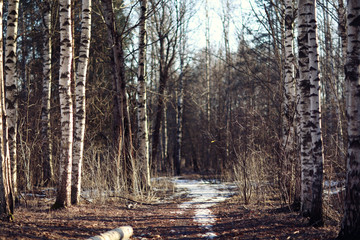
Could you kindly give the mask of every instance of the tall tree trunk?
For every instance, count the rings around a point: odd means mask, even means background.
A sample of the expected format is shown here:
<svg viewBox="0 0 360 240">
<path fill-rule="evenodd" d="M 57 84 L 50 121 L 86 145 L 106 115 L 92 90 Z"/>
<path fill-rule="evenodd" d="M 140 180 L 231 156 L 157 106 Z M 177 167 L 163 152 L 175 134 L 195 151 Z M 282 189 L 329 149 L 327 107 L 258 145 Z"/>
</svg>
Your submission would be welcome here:
<svg viewBox="0 0 360 240">
<path fill-rule="evenodd" d="M 298 82 L 300 99 L 299 104 L 300 132 L 300 144 L 301 174 L 301 213 L 305 216 L 310 216 L 312 196 L 312 183 L 313 165 L 311 149 L 312 142 L 310 128 L 310 87 L 309 72 L 308 27 L 307 17 L 309 13 L 307 2 L 307 0 L 299 0 L 298 5 L 299 17 L 298 24 L 298 28 L 299 68 L 299 77 Z"/>
<path fill-rule="evenodd" d="M 158 96 L 156 109 L 156 113 L 153 133 L 152 138 L 152 152 L 151 156 L 152 160 L 151 159 L 152 163 L 155 163 L 157 158 L 158 147 L 160 139 L 160 130 L 163 114 L 165 91 L 166 84 L 168 76 L 168 71 L 167 67 L 163 66 L 166 64 L 164 63 L 165 57 L 165 51 L 164 40 L 162 37 L 159 39 L 160 49 L 160 60 L 159 58 L 160 64 L 160 71 Z"/>
<path fill-rule="evenodd" d="M 174 22 L 171 15 L 165 14 L 174 6 L 169 6 L 169 2 L 164 1 L 160 1 L 158 8 L 156 8 L 158 5 L 151 1 L 154 12 L 155 12 L 154 17 L 155 30 L 157 34 L 159 46 L 159 53 L 158 57 L 159 65 L 159 84 L 158 97 L 157 101 L 152 139 L 151 158 L 152 163 L 155 163 L 157 158 L 158 148 L 160 141 L 160 129 L 163 118 L 163 113 L 165 102 L 165 93 L 167 82 L 169 79 L 171 72 L 175 59 L 177 49 L 178 37 L 178 32 L 181 20 L 181 17 L 176 19 L 178 21 Z"/>
<path fill-rule="evenodd" d="M 76 87 L 75 92 L 76 96 L 75 100 L 76 102 L 74 142 L 73 154 L 72 185 L 72 204 L 78 204 L 80 200 L 81 186 L 81 178 L 83 157 L 84 147 L 85 125 L 86 116 L 85 89 L 87 77 L 87 71 L 89 59 L 90 44 L 91 38 L 91 15 L 92 11 L 91 6 L 91 0 L 82 0 L 82 11 L 81 34 L 81 39 L 79 53 L 79 59 L 77 64 L 76 75 Z"/>
<path fill-rule="evenodd" d="M 176 94 L 177 99 L 176 106 L 176 138 L 174 150 L 174 165 L 175 175 L 180 175 L 181 173 L 181 163 L 182 153 L 181 149 L 182 147 L 183 125 L 183 103 L 184 91 L 183 87 L 184 77 L 184 46 L 185 48 L 183 41 L 181 41 L 180 48 L 180 74 L 177 87 Z"/>
<path fill-rule="evenodd" d="M 341 38 L 342 55 L 341 59 L 345 59 L 344 60 L 340 60 L 340 63 L 344 63 L 346 61 L 347 55 L 347 24 L 346 11 L 343 0 L 338 0 L 338 6 L 337 11 L 339 20 L 338 27 L 339 34 Z M 346 132 L 346 118 L 345 114 L 346 110 L 342 106 L 338 97 L 337 106 L 338 104 L 339 118 L 339 130 L 340 134 L 338 135 L 343 138 L 341 139 L 340 140 L 340 147 L 343 147 L 343 150 L 346 146 L 346 137 L 344 133 Z M 336 86 L 335 89 L 337 89 Z"/>
<path fill-rule="evenodd" d="M 5 106 L 4 83 L 3 78 L 4 74 L 3 69 L 3 36 L 1 33 L 0 38 L 0 215 L 5 215 L 10 221 L 14 212 L 14 206 L 15 204 L 11 178 L 9 151 L 7 137 L 6 117 Z M 3 29 L 3 25 L 2 21 L 3 15 L 3 0 L 0 0 L 0 32 L 2 33 Z"/>
<path fill-rule="evenodd" d="M 184 64 L 185 60 L 186 38 L 184 15 L 186 12 L 186 1 L 178 3 L 177 9 L 178 13 L 177 14 L 179 17 L 178 21 L 180 21 L 179 45 L 180 73 L 176 90 L 176 135 L 174 151 L 174 158 L 175 174 L 180 176 L 181 172 L 182 147 L 183 125 L 183 116 L 184 108 L 183 110 L 184 103 L 183 105 L 184 99 L 184 77 L 185 69 Z"/>
<path fill-rule="evenodd" d="M 8 133 L 9 139 L 9 143 L 11 166 L 11 178 L 15 196 L 17 195 L 17 150 L 16 152 L 17 144 L 16 140 L 17 136 L 17 110 L 18 106 L 17 97 L 17 88 L 18 80 L 16 68 L 17 58 L 16 54 L 17 44 L 18 18 L 19 0 L 8 0 L 8 8 L 7 29 L 6 36 L 5 59 L 5 97 L 7 120 Z"/>
<path fill-rule="evenodd" d="M 181 173 L 181 162 L 182 154 L 181 147 L 182 149 L 182 144 L 183 126 L 182 128 L 183 122 L 183 73 L 181 73 L 179 79 L 178 88 L 176 92 L 177 103 L 176 104 L 176 137 L 174 149 L 174 170 L 175 170 L 174 174 L 176 175 L 180 175 Z"/>
<path fill-rule="evenodd" d="M 123 165 L 126 176 L 127 183 L 135 192 L 136 188 L 135 162 L 134 164 L 133 151 L 132 136 L 130 118 L 129 114 L 126 90 L 125 71 L 125 63 L 123 47 L 123 40 L 121 34 L 118 33 L 116 26 L 112 0 L 103 0 L 102 5 L 104 13 L 105 22 L 108 28 L 109 42 L 112 49 L 114 65 L 113 67 L 115 74 L 114 84 L 115 98 L 115 106 L 117 107 L 116 111 L 119 125 L 118 132 L 119 130 L 118 139 L 118 158 L 123 160 Z"/>
<path fill-rule="evenodd" d="M 212 147 L 211 141 L 213 141 L 211 131 L 211 91 L 210 70 L 210 56 L 211 58 L 210 49 L 210 24 L 209 9 L 209 5 L 208 0 L 206 0 L 206 4 L 205 8 L 206 12 L 206 42 L 205 61 L 206 67 L 205 71 L 206 85 L 207 86 L 206 93 L 206 121 L 207 133 L 208 137 L 205 137 L 206 143 L 207 141 L 205 155 L 207 160 L 210 164 L 212 163 L 211 158 L 211 149 L 212 151 L 211 145 Z"/>
<path fill-rule="evenodd" d="M 60 24 L 60 60 L 59 83 L 59 94 L 61 113 L 61 141 L 60 164 L 60 168 L 59 181 L 56 201 L 53 208 L 61 208 L 71 206 L 71 184 L 72 162 L 73 132 L 73 109 L 71 93 L 71 74 L 73 54 L 72 49 L 73 40 L 72 39 L 71 0 L 59 0 Z"/>
<path fill-rule="evenodd" d="M 341 226 L 338 238 L 341 239 L 357 239 L 360 235 L 360 168 L 360 118 L 359 114 L 360 110 L 360 93 L 359 95 L 360 67 L 360 2 L 357 0 L 348 0 L 347 25 L 347 35 L 348 39 L 347 46 L 347 58 L 345 68 L 345 77 L 347 93 L 347 100 L 346 105 L 348 120 L 348 136 L 349 140 L 347 158 L 347 172 L 346 183 L 344 215 Z"/>
<path fill-rule="evenodd" d="M 294 0 L 285 0 L 285 40 L 284 49 L 285 54 L 284 71 L 284 88 L 283 95 L 284 93 L 283 112 L 283 136 L 282 140 L 284 163 L 284 167 L 289 174 L 284 174 L 283 186 L 287 192 L 290 202 L 292 199 L 292 190 L 294 187 L 292 183 L 293 175 L 293 171 L 292 170 L 297 158 L 295 154 L 296 150 L 296 137 L 295 124 L 294 120 L 295 118 L 296 94 L 295 81 L 294 54 L 293 50 L 294 34 L 294 21 L 295 17 L 294 12 Z"/>
<path fill-rule="evenodd" d="M 50 112 L 51 84 L 51 71 L 52 67 L 51 58 L 52 51 L 51 44 L 51 15 L 51 1 L 49 0 L 44 2 L 43 9 L 44 9 L 43 20 L 44 28 L 43 33 L 44 37 L 43 50 L 43 68 L 42 91 L 42 97 L 41 120 L 41 127 L 42 149 L 43 180 L 43 185 L 48 185 L 54 181 L 53 176 L 52 149 L 51 135 Z"/>
<path fill-rule="evenodd" d="M 147 93 L 145 75 L 146 77 L 146 50 L 147 34 L 146 29 L 147 7 L 147 0 L 140 0 L 141 8 L 139 40 L 139 55 L 138 78 L 138 112 L 137 110 L 138 118 L 138 150 L 137 152 L 139 168 L 138 167 L 139 174 L 139 178 L 141 186 L 145 190 L 151 188 L 150 175 L 149 150 L 149 142 L 147 120 Z"/>
<path fill-rule="evenodd" d="M 323 224 L 322 203 L 323 165 L 324 160 L 321 121 L 321 113 L 320 90 L 319 66 L 318 43 L 317 32 L 316 9 L 316 0 L 310 0 L 308 3 L 310 12 L 308 22 L 309 63 L 310 91 L 310 119 L 312 146 L 313 176 L 312 183 L 312 203 L 310 219 L 310 224 L 318 226 L 322 226 Z"/>
<path fill-rule="evenodd" d="M 225 82 L 226 86 L 225 87 L 225 157 L 222 164 L 223 170 L 229 162 L 230 152 L 230 138 L 231 134 L 230 123 L 231 106 L 230 91 L 231 72 L 230 65 L 231 65 L 230 60 L 231 62 L 230 56 L 229 33 L 230 15 L 229 17 L 230 11 L 230 4 L 229 0 L 226 0 L 223 7 L 223 19 L 222 19 L 224 39 L 225 55 Z"/>
<path fill-rule="evenodd" d="M 346 35 L 347 31 L 347 27 L 346 10 L 344 6 L 344 1 L 342 0 L 338 0 L 337 12 L 339 21 L 338 24 L 338 29 L 341 39 L 342 52 L 342 56 L 345 60 L 346 57 L 347 49 L 347 37 Z"/>
<path fill-rule="evenodd" d="M 161 171 L 168 171 L 170 167 L 171 170 L 173 166 L 173 165 L 169 163 L 169 136 L 168 132 L 169 128 L 167 113 L 168 111 L 168 107 L 166 103 L 163 106 L 162 115 L 163 113 L 163 120 L 161 126 L 161 144 L 162 152 L 161 150 L 162 156 L 161 154 L 162 159 L 159 162 L 161 166 Z M 164 96 L 168 95 L 167 94 L 166 90 L 165 92 L 164 90 Z"/>
</svg>

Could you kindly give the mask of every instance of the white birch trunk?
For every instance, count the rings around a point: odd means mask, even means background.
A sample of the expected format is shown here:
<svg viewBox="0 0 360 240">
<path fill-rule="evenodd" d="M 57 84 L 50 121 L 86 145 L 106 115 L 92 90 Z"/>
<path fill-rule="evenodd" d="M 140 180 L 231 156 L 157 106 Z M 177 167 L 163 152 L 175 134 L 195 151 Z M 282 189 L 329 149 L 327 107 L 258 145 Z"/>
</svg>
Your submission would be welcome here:
<svg viewBox="0 0 360 240">
<path fill-rule="evenodd" d="M 285 70 L 284 89 L 284 104 L 283 109 L 284 113 L 283 140 L 283 144 L 284 150 L 286 155 L 289 155 L 294 150 L 295 144 L 295 130 L 294 126 L 295 108 L 296 93 L 294 72 L 295 74 L 294 62 L 294 58 L 293 45 L 294 37 L 293 30 L 294 21 L 293 0 L 286 0 L 285 3 L 285 62 L 284 66 Z"/>
<path fill-rule="evenodd" d="M 52 148 L 51 139 L 50 111 L 51 85 L 51 71 L 52 67 L 51 58 L 52 51 L 51 46 L 51 6 L 50 0 L 44 3 L 44 17 L 43 22 L 44 26 L 43 63 L 43 70 L 42 93 L 41 125 L 42 145 L 42 150 L 43 178 L 44 185 L 50 184 L 53 180 Z"/>
<path fill-rule="evenodd" d="M 13 217 L 12 216 L 14 209 L 14 205 L 15 205 L 13 196 L 12 187 L 10 165 L 10 160 L 8 150 L 7 132 L 6 121 L 5 103 L 3 73 L 3 36 L 1 33 L 0 38 L 0 215 L 5 214 L 9 219 Z M 0 31 L 2 34 L 3 28 L 2 18 L 3 16 L 3 2 L 4 1 L 0 0 Z"/>
<path fill-rule="evenodd" d="M 17 192 L 17 152 L 16 150 L 17 146 L 16 142 L 17 130 L 17 83 L 18 78 L 16 68 L 17 59 L 16 56 L 17 42 L 18 20 L 19 0 L 8 0 L 8 7 L 7 30 L 6 35 L 5 58 L 5 100 L 6 106 L 7 122 L 9 141 L 9 145 L 11 165 L 11 178 L 15 195 Z"/>
<path fill-rule="evenodd" d="M 75 128 L 73 154 L 72 184 L 72 203 L 75 204 L 79 203 L 80 199 L 81 187 L 81 177 L 84 147 L 85 125 L 86 116 L 85 91 L 86 82 L 89 57 L 91 34 L 91 0 L 82 0 L 82 6 L 81 39 L 79 53 L 79 60 L 77 64 L 76 75 L 76 87 L 75 91 L 76 97 L 75 99 L 76 103 L 75 124 Z"/>
<path fill-rule="evenodd" d="M 296 96 L 295 79 L 294 75 L 295 71 L 294 62 L 294 54 L 293 50 L 294 32 L 294 0 L 286 0 L 284 4 L 285 4 L 285 27 L 284 50 L 285 57 L 284 68 L 284 91 L 283 114 L 283 136 L 282 140 L 284 161 L 284 168 L 287 174 L 285 174 L 283 183 L 285 190 L 289 196 L 289 200 L 292 200 L 291 189 L 292 188 L 291 184 L 293 176 L 292 172 L 292 168 L 295 163 L 296 140 L 295 127 L 295 112 Z"/>
<path fill-rule="evenodd" d="M 149 151 L 149 141 L 147 121 L 147 106 L 146 99 L 147 101 L 146 79 L 145 80 L 146 72 L 146 49 L 147 35 L 146 28 L 147 6 L 147 0 L 140 0 L 141 8 L 140 24 L 139 37 L 139 55 L 138 78 L 138 112 L 137 110 L 138 118 L 138 149 L 137 153 L 139 165 L 139 180 L 141 181 L 141 185 L 143 189 L 148 189 L 151 187 L 150 176 Z"/>
<path fill-rule="evenodd" d="M 312 148 L 313 173 L 312 194 L 312 206 L 310 220 L 310 224 L 319 226 L 323 225 L 322 202 L 322 192 L 323 170 L 323 160 L 324 162 L 323 147 L 321 125 L 321 113 L 320 90 L 319 65 L 318 45 L 316 13 L 316 0 L 311 0 L 308 2 L 310 13 L 308 23 L 309 26 L 308 31 L 309 55 L 309 67 L 310 89 L 310 113 Z"/>
<path fill-rule="evenodd" d="M 348 92 L 347 93 L 347 98 L 346 107 L 348 119 L 348 136 L 349 140 L 347 158 L 347 166 L 346 189 L 344 202 L 345 202 L 344 214 L 338 239 L 357 239 L 360 235 L 360 162 L 360 96 L 359 92 L 360 72 L 360 1 L 356 0 L 348 0 L 347 25 L 347 35 L 348 39 L 347 46 L 347 56 L 345 68 L 345 79 Z"/>
<path fill-rule="evenodd" d="M 88 240 L 128 240 L 133 234 L 133 228 L 130 226 L 123 226 L 106 232 L 101 234 L 87 239 Z"/>
<path fill-rule="evenodd" d="M 338 29 L 340 37 L 341 37 L 342 55 L 343 58 L 346 58 L 347 46 L 347 37 L 346 35 L 347 29 L 346 10 L 344 6 L 344 1 L 342 0 L 338 0 L 337 12 L 339 21 L 338 25 Z"/>
<path fill-rule="evenodd" d="M 176 106 L 177 104 L 176 111 L 176 139 L 174 151 L 174 166 L 176 176 L 181 174 L 181 163 L 182 153 L 181 149 L 182 147 L 183 125 L 183 107 L 184 89 L 183 85 L 184 79 L 184 50 L 185 46 L 184 39 L 181 39 L 180 42 L 180 52 L 179 50 L 180 56 L 180 74 L 177 87 L 176 94 L 177 101 Z"/>
<path fill-rule="evenodd" d="M 308 0 L 299 0 L 298 5 L 299 18 L 298 23 L 298 35 L 299 57 L 299 77 L 298 81 L 299 91 L 299 107 L 300 129 L 300 148 L 301 170 L 301 211 L 304 216 L 309 216 L 311 211 L 312 191 L 313 162 L 311 156 L 311 146 L 312 144 L 310 128 L 310 92 L 309 69 L 308 46 L 308 26 L 307 17 L 309 13 L 309 9 L 306 4 Z"/>
<path fill-rule="evenodd" d="M 166 170 L 167 165 L 169 158 L 169 150 L 168 152 L 169 146 L 168 123 L 168 119 L 167 115 L 168 109 L 167 104 L 164 104 L 164 108 L 162 113 L 163 115 L 163 119 L 162 130 L 163 128 L 162 135 L 162 151 L 163 153 L 162 160 L 160 160 L 162 163 L 162 171 Z M 164 90 L 164 94 L 165 96 L 168 94 L 166 90 Z"/>
<path fill-rule="evenodd" d="M 61 136 L 60 169 L 58 191 L 56 201 L 53 208 L 63 208 L 71 205 L 71 183 L 72 161 L 73 131 L 73 112 L 71 92 L 71 68 L 73 56 L 72 45 L 73 42 L 72 37 L 71 0 L 59 0 L 60 22 L 60 60 L 59 83 L 59 93 L 61 113 Z"/>
<path fill-rule="evenodd" d="M 182 145 L 183 125 L 183 83 L 183 72 L 181 72 L 180 75 L 179 80 L 179 84 L 176 91 L 177 104 L 176 105 L 176 139 L 174 151 L 174 165 L 175 175 L 180 175 L 181 173 L 181 163 L 182 153 L 181 149 Z M 182 61 L 184 60 L 179 60 Z M 184 70 L 179 70 L 182 71 Z"/>
</svg>

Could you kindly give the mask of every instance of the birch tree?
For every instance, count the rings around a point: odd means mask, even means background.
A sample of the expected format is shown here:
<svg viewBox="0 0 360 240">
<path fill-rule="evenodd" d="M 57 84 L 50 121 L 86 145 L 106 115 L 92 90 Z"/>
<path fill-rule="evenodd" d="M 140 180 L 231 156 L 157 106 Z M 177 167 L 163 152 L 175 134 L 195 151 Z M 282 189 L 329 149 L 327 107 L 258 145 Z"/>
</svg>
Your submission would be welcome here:
<svg viewBox="0 0 360 240">
<path fill-rule="evenodd" d="M 294 56 L 293 46 L 294 38 L 294 22 L 295 18 L 294 9 L 294 0 L 287 0 L 284 2 L 285 6 L 285 24 L 284 22 L 285 29 L 284 50 L 285 54 L 284 71 L 284 85 L 283 120 L 283 136 L 282 143 L 284 154 L 284 164 L 286 169 L 291 169 L 295 161 L 295 151 L 296 145 L 295 132 L 296 134 L 295 125 L 295 121 L 294 123 L 296 108 L 296 94 Z M 283 184 L 285 185 L 289 185 L 291 180 L 292 176 L 283 176 L 287 178 Z M 290 192 L 291 186 L 283 186 L 288 193 L 290 199 L 292 194 Z"/>
<path fill-rule="evenodd" d="M 304 216 L 309 216 L 311 224 L 319 226 L 323 225 L 322 212 L 322 191 L 323 169 L 323 153 L 321 129 L 320 89 L 319 68 L 319 64 L 316 15 L 316 5 L 314 0 L 300 0 L 298 5 L 299 13 L 299 25 L 298 29 L 299 35 L 299 64 L 300 72 L 299 81 L 300 99 L 299 103 L 300 107 L 301 130 L 300 134 L 301 156 L 301 211 Z"/>
<path fill-rule="evenodd" d="M 51 135 L 50 112 L 51 84 L 52 79 L 51 74 L 52 66 L 51 59 L 52 50 L 51 45 L 52 36 L 51 38 L 52 31 L 51 24 L 51 0 L 43 2 L 43 34 L 44 38 L 43 49 L 43 68 L 42 91 L 42 97 L 41 120 L 41 128 L 42 148 L 43 182 L 46 186 L 53 181 L 53 174 L 52 151 Z"/>
<path fill-rule="evenodd" d="M 146 28 L 147 8 L 147 0 L 140 0 L 141 12 L 139 26 L 139 55 L 138 78 L 138 108 L 137 112 L 138 116 L 138 147 L 137 154 L 139 166 L 139 178 L 142 188 L 147 189 L 151 187 L 150 176 L 149 149 L 149 141 L 147 121 L 147 100 L 146 77 L 146 52 L 147 32 Z"/>
<path fill-rule="evenodd" d="M 308 33 L 309 55 L 309 68 L 310 90 L 310 127 L 312 143 L 311 149 L 312 149 L 313 172 L 312 187 L 312 203 L 310 219 L 310 224 L 318 226 L 323 226 L 322 201 L 322 192 L 323 170 L 323 163 L 324 159 L 321 123 L 320 88 L 318 44 L 316 10 L 316 0 L 312 0 L 308 2 L 310 12 L 308 22 Z"/>
<path fill-rule="evenodd" d="M 311 140 L 312 144 L 311 149 L 312 154 L 311 156 L 313 163 L 312 195 L 312 202 L 310 220 L 310 224 L 318 226 L 323 226 L 322 203 L 322 192 L 323 170 L 324 156 L 321 129 L 321 116 L 320 93 L 320 88 L 318 42 L 317 32 L 316 9 L 316 4 L 315 0 L 311 0 L 308 4 L 309 6 L 308 33 L 309 55 L 309 68 L 310 90 L 310 122 Z"/>
<path fill-rule="evenodd" d="M 90 44 L 91 36 L 91 0 L 82 0 L 82 11 L 81 34 L 79 54 L 79 59 L 77 64 L 76 75 L 76 87 L 75 91 L 76 97 L 75 99 L 76 103 L 74 139 L 73 157 L 72 178 L 72 193 L 71 191 L 72 199 L 72 203 L 75 204 L 79 203 L 80 199 L 81 187 L 81 178 L 83 157 L 84 147 L 85 125 L 86 112 L 85 93 L 85 89 L 87 77 L 87 71 L 89 59 Z"/>
<path fill-rule="evenodd" d="M 61 114 L 61 139 L 60 162 L 59 170 L 60 170 L 58 187 L 56 201 L 53 208 L 61 208 L 71 206 L 71 184 L 72 162 L 73 132 L 73 112 L 71 92 L 71 72 L 73 49 L 71 10 L 71 0 L 59 0 L 60 34 L 60 59 L 59 82 L 59 94 Z"/>
<path fill-rule="evenodd" d="M 181 149 L 182 145 L 183 127 L 183 110 L 184 88 L 184 70 L 183 66 L 184 62 L 183 57 L 181 57 L 180 62 L 180 74 L 177 88 L 176 93 L 176 137 L 174 151 L 174 158 L 175 174 L 180 176 L 181 172 L 181 163 L 182 153 Z M 181 50 L 179 54 L 183 54 L 183 50 Z M 183 46 L 180 47 L 183 48 Z"/>
<path fill-rule="evenodd" d="M 3 75 L 4 77 L 3 66 L 3 36 L 4 35 L 0 34 L 0 215 L 5 215 L 10 221 L 14 210 L 15 201 L 14 203 L 14 195 L 12 187 L 10 165 L 10 161 L 8 149 L 6 118 L 5 105 L 4 86 Z M 0 32 L 4 31 L 3 30 L 3 25 L 2 21 L 3 13 L 3 0 L 0 0 Z"/>
<path fill-rule="evenodd" d="M 18 105 L 17 98 L 17 84 L 18 78 L 16 69 L 17 57 L 16 51 L 17 47 L 18 16 L 19 6 L 19 0 L 9 0 L 8 3 L 8 7 L 7 28 L 6 35 L 5 58 L 5 97 L 7 120 L 8 133 L 9 139 L 9 143 L 11 166 L 11 178 L 15 196 L 17 192 L 17 150 L 16 152 L 17 145 L 16 141 L 17 133 L 17 109 Z"/>
<path fill-rule="evenodd" d="M 347 11 L 347 56 L 345 68 L 345 77 L 347 93 L 346 109 L 348 118 L 348 144 L 346 170 L 347 168 L 344 212 L 338 239 L 357 239 L 360 235 L 360 167 L 360 93 L 359 95 L 360 67 L 360 2 L 357 0 L 348 0 Z"/>
<path fill-rule="evenodd" d="M 301 211 L 304 216 L 310 216 L 312 195 L 312 178 L 313 164 L 311 156 L 311 146 L 312 144 L 310 128 L 310 91 L 309 68 L 308 29 L 307 16 L 309 12 L 307 0 L 299 0 L 298 5 L 298 29 L 299 73 L 298 85 L 299 91 L 299 101 L 298 108 L 299 106 L 300 130 L 300 149 L 301 171 Z"/>
<path fill-rule="evenodd" d="M 341 40 L 342 53 L 342 57 L 345 58 L 346 58 L 347 45 L 347 37 L 346 35 L 347 31 L 347 27 L 346 10 L 344 4 L 344 0 L 338 0 L 337 8 L 336 8 L 339 21 L 338 22 L 338 29 Z"/>
</svg>

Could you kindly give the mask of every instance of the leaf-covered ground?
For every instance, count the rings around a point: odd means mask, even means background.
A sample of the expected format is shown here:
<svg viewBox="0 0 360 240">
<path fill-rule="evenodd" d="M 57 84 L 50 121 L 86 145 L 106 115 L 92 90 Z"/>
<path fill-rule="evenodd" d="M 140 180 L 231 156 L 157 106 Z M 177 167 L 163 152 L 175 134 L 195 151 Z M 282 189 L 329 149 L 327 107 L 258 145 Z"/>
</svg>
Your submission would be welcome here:
<svg viewBox="0 0 360 240">
<path fill-rule="evenodd" d="M 143 204 L 126 201 L 120 198 L 111 198 L 101 203 L 89 203 L 84 201 L 81 205 L 62 210 L 54 211 L 49 210 L 52 202 L 43 198 L 35 198 L 24 203 L 16 209 L 15 220 L 11 222 L 0 220 L 0 239 L 84 239 L 120 226 L 129 225 L 135 230 L 132 239 L 204 239 L 206 234 L 209 230 L 200 226 L 193 220 L 194 208 L 181 209 L 182 214 L 179 214 L 179 203 L 190 200 L 184 195 L 179 195 L 175 198 L 157 204 Z M 300 217 L 298 213 L 289 211 L 287 207 L 281 207 L 278 202 L 273 200 L 266 203 L 243 205 L 239 197 L 235 195 L 229 199 L 210 208 L 216 217 L 216 222 L 210 230 L 217 235 L 216 239 L 335 239 L 339 227 L 327 221 L 325 227 L 315 228 L 307 225 L 307 219 Z"/>
</svg>

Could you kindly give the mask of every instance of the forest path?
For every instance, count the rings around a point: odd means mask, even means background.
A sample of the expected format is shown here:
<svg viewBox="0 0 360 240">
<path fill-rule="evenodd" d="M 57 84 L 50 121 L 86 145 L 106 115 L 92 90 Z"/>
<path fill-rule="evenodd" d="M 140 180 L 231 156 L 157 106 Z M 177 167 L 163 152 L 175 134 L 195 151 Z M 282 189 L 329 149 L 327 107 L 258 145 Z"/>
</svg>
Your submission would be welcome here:
<svg viewBox="0 0 360 240">
<path fill-rule="evenodd" d="M 233 186 L 213 180 L 209 181 L 199 180 L 201 176 L 191 175 L 180 178 L 163 178 L 154 184 L 160 191 L 156 202 L 145 204 L 135 204 L 130 209 L 127 201 L 122 198 L 109 197 L 100 201 L 84 201 L 80 205 L 57 211 L 49 210 L 54 201 L 36 194 L 27 196 L 27 200 L 17 207 L 15 213 L 15 220 L 11 222 L 0 219 L 0 239 L 41 239 L 56 240 L 85 239 L 121 226 L 132 226 L 134 230 L 134 235 L 131 239 L 149 240 L 154 239 L 175 240 L 184 239 L 188 240 L 207 239 L 241 239 L 245 240 L 264 239 L 333 239 L 337 236 L 338 226 L 329 222 L 326 226 L 319 228 L 309 227 L 308 221 L 297 213 L 290 211 L 288 207 L 282 206 L 278 199 L 272 195 L 268 195 L 265 199 L 254 199 L 252 203 L 244 206 L 241 196 L 232 193 L 237 191 Z"/>
<path fill-rule="evenodd" d="M 214 238 L 219 237 L 217 233 L 212 230 L 213 225 L 216 224 L 216 216 L 211 212 L 210 208 L 219 203 L 224 201 L 235 193 L 231 189 L 235 189 L 235 185 L 226 183 L 222 183 L 218 181 L 214 180 L 209 181 L 199 180 L 193 180 L 181 178 L 174 178 L 173 181 L 177 189 L 178 193 L 182 194 L 186 193 L 189 200 L 178 205 L 179 210 L 175 212 L 177 215 L 181 215 L 188 211 L 193 211 L 193 220 L 198 226 L 204 230 L 206 230 L 205 233 L 198 233 L 199 237 L 204 238 L 210 239 Z"/>
</svg>

